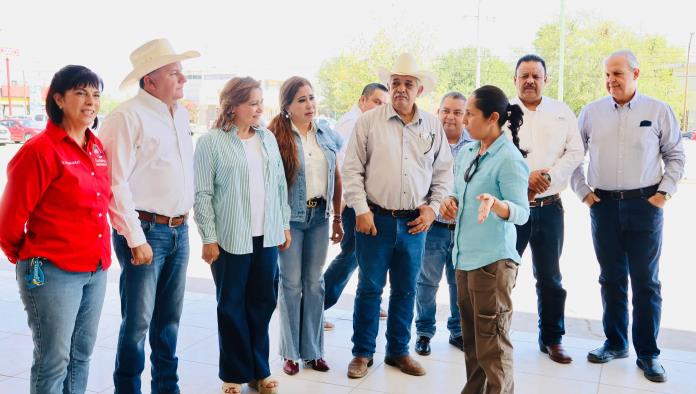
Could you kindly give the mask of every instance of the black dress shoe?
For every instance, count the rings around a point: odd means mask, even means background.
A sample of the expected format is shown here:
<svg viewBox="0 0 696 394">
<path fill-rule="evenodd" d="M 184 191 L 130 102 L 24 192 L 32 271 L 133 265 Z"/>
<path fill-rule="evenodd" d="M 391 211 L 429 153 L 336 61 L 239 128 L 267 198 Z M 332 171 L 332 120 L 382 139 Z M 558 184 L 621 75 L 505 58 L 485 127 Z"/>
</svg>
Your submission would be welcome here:
<svg viewBox="0 0 696 394">
<path fill-rule="evenodd" d="M 665 370 L 662 366 L 657 359 L 637 359 L 636 363 L 639 368 L 644 371 L 644 376 L 649 380 L 653 382 L 665 382 L 667 379 Z"/>
<path fill-rule="evenodd" d="M 451 338 L 449 339 L 449 343 L 455 347 L 462 351 L 464 351 L 463 345 L 464 345 L 462 336 L 457 336 L 459 337 Z"/>
<path fill-rule="evenodd" d="M 420 355 L 425 356 L 429 355 L 431 353 L 430 342 L 430 338 L 429 338 L 425 336 L 420 336 L 416 343 L 415 348 L 416 353 Z"/>
<path fill-rule="evenodd" d="M 604 345 L 601 347 L 593 350 L 588 353 L 587 358 L 589 362 L 596 363 L 605 363 L 615 359 L 628 357 L 628 349 L 615 350 L 609 349 Z"/>
</svg>

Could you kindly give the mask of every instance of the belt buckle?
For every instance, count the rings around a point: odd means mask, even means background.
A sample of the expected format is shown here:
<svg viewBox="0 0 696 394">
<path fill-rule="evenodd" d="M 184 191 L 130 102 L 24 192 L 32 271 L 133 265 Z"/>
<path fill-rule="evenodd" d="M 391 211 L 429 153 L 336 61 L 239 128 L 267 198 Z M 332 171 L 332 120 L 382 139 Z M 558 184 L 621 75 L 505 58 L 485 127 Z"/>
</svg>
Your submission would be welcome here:
<svg viewBox="0 0 696 394">
<path fill-rule="evenodd" d="M 310 199 L 312 200 L 308 200 L 306 204 L 308 208 L 315 208 L 317 206 L 317 202 L 316 199 Z"/>
<path fill-rule="evenodd" d="M 177 218 L 174 217 L 169 217 L 168 220 L 168 227 L 171 228 L 177 227 L 173 225 L 173 220 Z"/>
<path fill-rule="evenodd" d="M 392 217 L 395 218 L 399 218 L 398 212 L 395 210 L 393 210 L 390 212 Z"/>
</svg>

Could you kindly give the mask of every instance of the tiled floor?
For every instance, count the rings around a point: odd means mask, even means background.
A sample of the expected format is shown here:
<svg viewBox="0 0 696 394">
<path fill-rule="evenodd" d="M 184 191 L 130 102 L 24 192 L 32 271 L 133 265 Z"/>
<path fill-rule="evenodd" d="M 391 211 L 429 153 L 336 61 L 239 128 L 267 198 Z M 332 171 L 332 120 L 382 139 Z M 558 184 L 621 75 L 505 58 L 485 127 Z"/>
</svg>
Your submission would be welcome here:
<svg viewBox="0 0 696 394">
<path fill-rule="evenodd" d="M 334 330 L 326 333 L 326 359 L 333 368 L 327 374 L 305 369 L 292 378 L 282 373 L 280 359 L 274 355 L 278 345 L 278 324 L 275 315 L 271 325 L 272 371 L 279 381 L 281 393 L 353 393 L 357 394 L 380 393 L 459 393 L 465 382 L 465 367 L 462 353 L 448 344 L 444 321 L 438 322 L 439 333 L 432 342 L 432 355 L 427 357 L 417 356 L 429 373 L 422 378 L 404 375 L 394 368 L 384 365 L 382 352 L 375 355 L 375 363 L 365 379 L 353 380 L 346 377 L 346 367 L 350 359 L 350 337 L 352 333 L 351 312 L 342 308 L 328 311 L 328 317 L 337 325 Z M 576 361 L 569 365 L 560 365 L 552 362 L 537 350 L 535 333 L 515 330 L 512 335 L 515 347 L 515 381 L 516 393 L 575 393 L 628 394 L 651 393 L 696 393 L 693 378 L 696 374 L 696 353 L 663 349 L 662 361 L 668 372 L 669 382 L 658 385 L 645 380 L 635 365 L 635 356 L 603 365 L 594 365 L 585 361 L 586 351 L 598 345 L 598 341 L 574 337 L 566 337 L 564 342 Z M 217 344 L 215 300 L 212 294 L 188 292 L 185 299 L 184 312 L 179 338 L 180 380 L 183 394 L 220 393 L 217 372 L 218 349 Z M 32 342 L 26 323 L 26 316 L 17 294 L 13 271 L 2 269 L 0 273 L 0 394 L 27 393 L 32 350 Z M 93 355 L 88 388 L 91 393 L 113 393 L 111 377 L 118 326 L 120 322 L 117 286 L 111 278 L 99 329 L 97 346 Z M 377 349 L 384 349 L 384 323 L 381 323 Z M 143 374 L 145 392 L 149 393 L 149 371 Z M 245 387 L 245 393 L 254 392 Z"/>
</svg>

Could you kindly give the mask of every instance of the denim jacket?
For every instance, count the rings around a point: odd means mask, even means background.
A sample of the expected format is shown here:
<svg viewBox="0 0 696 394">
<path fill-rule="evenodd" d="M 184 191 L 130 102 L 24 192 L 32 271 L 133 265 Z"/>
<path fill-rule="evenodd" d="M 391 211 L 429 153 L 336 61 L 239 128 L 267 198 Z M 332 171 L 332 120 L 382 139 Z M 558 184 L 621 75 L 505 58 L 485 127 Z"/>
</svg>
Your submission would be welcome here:
<svg viewBox="0 0 696 394">
<path fill-rule="evenodd" d="M 334 131 L 328 127 L 320 126 L 315 123 L 317 130 L 317 142 L 323 152 L 328 164 L 328 170 L 327 174 L 328 178 L 326 196 L 327 203 L 326 206 L 325 217 L 329 218 L 331 214 L 333 195 L 334 191 L 336 164 L 336 154 L 340 149 L 342 145 L 341 137 Z M 306 217 L 307 202 L 304 155 L 302 143 L 299 134 L 295 133 L 295 140 L 297 148 L 297 153 L 300 159 L 300 167 L 294 182 L 288 191 L 288 201 L 291 211 L 290 221 L 304 222 Z"/>
</svg>

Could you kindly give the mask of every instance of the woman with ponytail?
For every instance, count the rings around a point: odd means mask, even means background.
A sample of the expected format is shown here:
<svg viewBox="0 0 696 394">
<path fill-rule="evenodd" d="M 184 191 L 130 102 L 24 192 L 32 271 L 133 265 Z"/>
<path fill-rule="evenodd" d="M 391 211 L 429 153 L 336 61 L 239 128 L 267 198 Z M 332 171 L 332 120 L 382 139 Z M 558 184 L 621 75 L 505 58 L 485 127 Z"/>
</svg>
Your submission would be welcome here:
<svg viewBox="0 0 696 394">
<path fill-rule="evenodd" d="M 334 216 L 331 232 L 331 239 L 335 244 L 342 239 L 343 232 L 340 220 L 341 193 L 341 182 L 335 156 L 341 145 L 340 136 L 332 130 L 315 123 L 316 105 L 312 86 L 308 80 L 300 77 L 292 77 L 284 82 L 280 90 L 280 113 L 269 123 L 269 128 L 275 135 L 281 154 L 288 186 L 288 200 L 291 212 L 290 229 L 293 242 L 288 249 L 280 252 L 279 261 L 279 296 L 278 307 L 280 315 L 280 354 L 284 359 L 284 372 L 292 376 L 299 372 L 298 360 L 304 360 L 307 366 L 324 373 L 330 368 L 324 359 L 323 327 L 324 286 L 322 273 L 327 253 L 329 238 L 329 219 L 333 208 Z"/>
<path fill-rule="evenodd" d="M 529 218 L 527 194 L 529 170 L 523 158 L 527 153 L 519 149 L 518 131 L 522 123 L 523 113 L 519 105 L 510 105 L 503 91 L 494 86 L 484 86 L 474 91 L 467 101 L 464 123 L 475 142 L 464 147 L 457 158 L 454 192 L 442 204 L 441 213 L 444 218 L 456 221 L 455 242 L 452 254 L 456 270 L 457 289 L 466 359 L 467 381 L 463 393 L 487 392 L 494 393 L 513 393 L 513 353 L 509 333 L 512 314 L 511 291 L 515 284 L 520 257 L 516 250 L 516 225 L 523 225 Z M 507 124 L 512 140 L 505 135 L 503 128 Z"/>
</svg>

